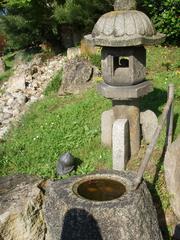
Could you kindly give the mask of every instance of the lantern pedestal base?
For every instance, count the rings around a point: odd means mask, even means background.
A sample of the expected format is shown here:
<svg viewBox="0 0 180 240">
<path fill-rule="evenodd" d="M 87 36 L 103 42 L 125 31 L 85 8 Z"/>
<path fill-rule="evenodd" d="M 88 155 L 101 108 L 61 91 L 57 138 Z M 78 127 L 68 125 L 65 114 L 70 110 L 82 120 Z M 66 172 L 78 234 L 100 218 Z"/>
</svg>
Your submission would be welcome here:
<svg viewBox="0 0 180 240">
<path fill-rule="evenodd" d="M 134 155 L 137 154 L 140 148 L 140 116 L 139 103 L 138 99 L 135 99 L 130 101 L 113 100 L 113 108 L 108 111 L 103 112 L 101 119 L 101 140 L 102 144 L 108 147 L 112 147 L 112 140 L 113 142 L 112 135 L 112 130 L 114 122 L 119 119 L 127 119 L 129 123 L 129 134 L 125 137 L 129 138 L 129 147 L 128 154 L 129 158 Z"/>
<path fill-rule="evenodd" d="M 139 151 L 140 147 L 140 114 L 138 98 L 139 98 L 153 91 L 153 87 L 151 81 L 143 81 L 142 83 L 130 86 L 112 86 L 107 84 L 103 82 L 103 83 L 99 84 L 97 88 L 101 95 L 107 98 L 112 100 L 113 105 L 113 109 L 108 111 L 104 112 L 101 119 L 101 132 L 102 130 L 101 137 L 102 143 L 110 147 L 112 146 L 112 127 L 115 120 L 120 119 L 127 119 L 129 122 L 130 132 L 129 136 L 130 142 L 129 156 L 135 155 Z"/>
<path fill-rule="evenodd" d="M 123 101 L 113 100 L 113 109 L 114 117 L 116 120 L 119 119 L 127 119 L 129 122 L 129 141 L 130 143 L 129 156 L 133 156 L 133 155 L 137 154 L 140 148 L 140 114 L 139 103 L 138 99 L 135 99 L 131 101 Z"/>
</svg>

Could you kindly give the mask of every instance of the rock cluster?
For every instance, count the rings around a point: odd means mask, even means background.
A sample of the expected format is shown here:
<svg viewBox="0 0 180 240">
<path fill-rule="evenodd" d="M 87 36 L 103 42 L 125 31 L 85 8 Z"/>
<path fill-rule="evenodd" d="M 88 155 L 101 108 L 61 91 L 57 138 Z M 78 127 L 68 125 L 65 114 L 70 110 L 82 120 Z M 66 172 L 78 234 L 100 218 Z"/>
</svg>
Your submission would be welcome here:
<svg viewBox="0 0 180 240">
<path fill-rule="evenodd" d="M 66 58 L 60 55 L 54 57 L 45 61 L 42 61 L 41 55 L 36 55 L 32 61 L 28 63 L 23 63 L 16 65 L 13 76 L 11 76 L 9 80 L 3 84 L 1 88 L 0 99 L 0 138 L 2 138 L 9 128 L 12 121 L 19 118 L 19 117 L 25 110 L 28 105 L 42 97 L 43 97 L 43 92 L 52 78 L 56 71 L 60 70 L 62 68 Z"/>
<path fill-rule="evenodd" d="M 156 212 L 154 208 L 150 194 L 145 183 L 142 183 L 140 187 L 135 191 L 130 190 L 135 175 L 129 172 L 119 171 L 107 171 L 84 176 L 78 176 L 62 181 L 48 181 L 46 189 L 43 207 L 47 230 L 47 240 L 95 240 L 121 240 L 162 240 L 162 237 L 158 225 Z M 126 189 L 126 193 L 120 197 L 109 201 L 98 201 L 88 200 L 84 197 L 77 195 L 79 194 L 78 185 L 85 182 L 90 184 L 91 180 L 99 178 L 119 181 L 125 185 Z M 94 188 L 88 187 L 90 193 L 94 193 Z M 103 185 L 97 185 L 100 190 Z M 111 186 L 108 191 L 112 191 Z M 97 192 L 95 193 L 99 196 Z"/>
<path fill-rule="evenodd" d="M 99 70 L 94 66 L 87 60 L 76 56 L 74 57 L 72 56 L 63 67 L 63 77 L 62 81 L 61 86 L 58 93 L 60 96 L 68 94 L 78 94 L 84 90 L 92 86 L 93 81 L 90 81 L 99 75 Z"/>
<path fill-rule="evenodd" d="M 147 110 L 145 111 L 140 113 L 140 121 L 142 128 L 142 134 L 144 139 L 147 144 L 149 144 L 152 140 L 154 134 L 158 126 L 158 119 L 156 115 L 153 111 L 149 110 Z"/>
<path fill-rule="evenodd" d="M 129 172 L 108 171 L 103 173 L 97 173 L 93 175 L 89 175 L 82 177 L 78 176 L 61 181 L 45 181 L 36 177 L 21 175 L 2 177 L 0 179 L 0 239 L 3 240 L 91 240 L 100 240 L 104 239 L 109 240 L 133 240 L 163 240 L 158 225 L 156 213 L 148 190 L 145 183 L 142 183 L 136 191 L 129 190 L 135 175 Z M 75 184 L 79 184 L 83 180 L 88 179 L 93 177 L 110 178 L 121 182 L 126 185 L 126 192 L 122 196 L 111 201 L 90 201 L 77 195 L 74 191 Z"/>
<path fill-rule="evenodd" d="M 17 175 L 15 176 L 1 177 L 0 180 L 0 239 L 5 240 L 11 240 L 9 239 L 18 240 L 41 240 L 45 239 L 46 230 L 46 226 L 43 219 L 42 205 L 43 203 L 43 196 L 42 192 L 38 186 L 42 181 L 42 180 L 36 177 L 27 176 L 23 175 Z"/>
</svg>

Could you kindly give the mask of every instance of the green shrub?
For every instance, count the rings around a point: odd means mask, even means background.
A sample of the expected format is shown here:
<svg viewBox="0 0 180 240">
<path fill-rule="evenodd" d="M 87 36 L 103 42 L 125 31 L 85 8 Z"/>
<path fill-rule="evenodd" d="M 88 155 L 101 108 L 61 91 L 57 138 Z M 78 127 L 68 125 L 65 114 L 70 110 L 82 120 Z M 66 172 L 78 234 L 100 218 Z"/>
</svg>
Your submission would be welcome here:
<svg viewBox="0 0 180 240">
<path fill-rule="evenodd" d="M 89 60 L 92 64 L 93 65 L 97 67 L 99 69 L 101 69 L 101 54 L 97 54 L 99 53 L 95 54 L 90 54 L 88 57 Z"/>
<path fill-rule="evenodd" d="M 10 53 L 6 55 L 3 57 L 3 61 L 5 66 L 5 72 L 1 73 L 0 76 L 0 85 L 5 81 L 7 81 L 11 75 L 12 75 L 13 71 L 12 69 L 14 64 L 14 60 L 16 53 L 14 52 L 15 53 Z"/>
<path fill-rule="evenodd" d="M 93 0 L 89 1 L 81 0 L 65 0 L 63 4 L 57 4 L 57 2 L 56 1 L 56 6 L 54 9 L 54 15 L 53 15 L 55 19 L 58 24 L 68 24 L 73 27 L 73 29 L 77 30 L 81 30 L 81 32 L 86 32 L 91 31 L 95 23 L 102 14 L 113 9 L 112 6 L 114 2 L 114 0 L 103 0 L 105 1 L 99 0 Z"/>
<path fill-rule="evenodd" d="M 180 12 L 180 1 L 178 0 L 166 0 L 162 1 L 158 0 L 157 1 L 151 0 L 138 0 L 138 8 L 145 12 L 150 17 L 154 24 L 157 30 L 165 34 L 166 34 L 167 38 L 166 42 L 172 44 L 178 44 L 178 39 L 180 39 L 180 30 L 179 32 L 180 24 L 180 20 L 179 16 Z"/>
<path fill-rule="evenodd" d="M 5 72 L 0 74 L 0 87 L 3 82 L 8 80 L 12 73 L 12 71 L 10 70 L 6 71 Z M 1 89 L 0 92 L 1 94 Z"/>
<path fill-rule="evenodd" d="M 79 32 L 80 34 L 91 31 L 92 28 L 99 16 L 111 9 L 113 0 L 103 0 L 103 4 L 101 0 L 92 0 L 91 2 L 82 0 L 65 0 L 61 1 L 51 0 L 43 0 L 39 1 L 33 0 L 10 0 L 4 2 L 3 6 L 7 13 L 2 16 L 0 14 L 0 33 L 6 36 L 7 42 L 7 50 L 13 50 L 25 48 L 33 45 L 36 46 L 45 41 L 53 43 L 57 47 L 61 41 L 60 37 L 62 32 L 62 26 L 69 26 L 73 32 Z"/>
<path fill-rule="evenodd" d="M 30 21 L 27 20 L 26 17 L 18 15 L 9 14 L 9 15 L 1 17 L 0 27 L 1 31 L 6 38 L 7 42 L 6 43 L 6 52 L 12 51 L 28 47 L 29 46 L 33 45 L 33 42 L 36 38 L 36 40 L 39 38 L 38 29 L 33 29 L 33 27 Z"/>
<path fill-rule="evenodd" d="M 17 52 L 12 52 L 14 53 L 10 53 L 6 55 L 3 57 L 3 61 L 5 66 L 5 69 L 8 70 L 12 69 L 12 68 L 14 64 L 14 60 L 16 53 Z"/>
</svg>

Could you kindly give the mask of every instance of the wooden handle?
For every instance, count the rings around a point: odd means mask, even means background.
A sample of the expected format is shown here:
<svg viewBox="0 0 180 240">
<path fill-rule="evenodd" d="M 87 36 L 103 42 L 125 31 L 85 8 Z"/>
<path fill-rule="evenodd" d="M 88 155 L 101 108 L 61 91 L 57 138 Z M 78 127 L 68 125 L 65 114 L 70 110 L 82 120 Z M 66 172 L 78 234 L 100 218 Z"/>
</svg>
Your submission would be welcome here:
<svg viewBox="0 0 180 240">
<path fill-rule="evenodd" d="M 167 116 L 172 106 L 172 105 L 174 98 L 174 84 L 169 84 L 168 93 L 168 100 L 165 106 L 162 114 L 160 118 L 158 126 L 154 134 L 151 142 L 148 147 L 146 151 L 145 156 L 140 166 L 137 174 L 137 178 L 135 179 L 134 186 L 133 185 L 134 190 L 137 189 L 137 188 L 141 182 L 146 168 L 150 159 L 156 144 L 159 136 L 163 128 L 165 122 L 167 118 Z M 172 124 L 172 120 L 171 118 L 171 122 Z M 171 131 L 172 131 L 171 129 L 170 133 L 171 135 Z M 172 119 L 172 116 L 171 117 Z"/>
</svg>

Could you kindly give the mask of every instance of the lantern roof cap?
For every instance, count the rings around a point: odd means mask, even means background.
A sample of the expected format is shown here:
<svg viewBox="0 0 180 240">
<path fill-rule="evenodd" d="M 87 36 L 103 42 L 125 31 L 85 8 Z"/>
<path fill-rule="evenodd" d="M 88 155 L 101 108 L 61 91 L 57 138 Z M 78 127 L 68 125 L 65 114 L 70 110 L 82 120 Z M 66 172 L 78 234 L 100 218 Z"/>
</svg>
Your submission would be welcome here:
<svg viewBox="0 0 180 240">
<path fill-rule="evenodd" d="M 160 44 L 165 38 L 165 34 L 157 33 L 149 17 L 142 12 L 135 10 L 136 2 L 135 0 L 116 0 L 114 4 L 115 11 L 108 12 L 102 16 L 100 18 L 95 25 L 93 29 L 92 34 L 84 36 L 86 40 L 92 41 L 95 45 L 99 46 L 118 47 L 134 46 L 143 45 L 147 45 Z"/>
</svg>

